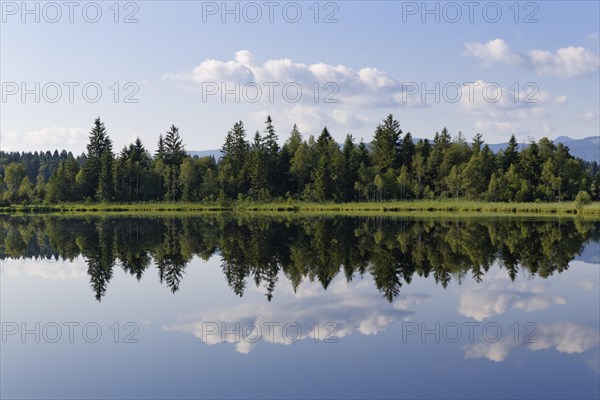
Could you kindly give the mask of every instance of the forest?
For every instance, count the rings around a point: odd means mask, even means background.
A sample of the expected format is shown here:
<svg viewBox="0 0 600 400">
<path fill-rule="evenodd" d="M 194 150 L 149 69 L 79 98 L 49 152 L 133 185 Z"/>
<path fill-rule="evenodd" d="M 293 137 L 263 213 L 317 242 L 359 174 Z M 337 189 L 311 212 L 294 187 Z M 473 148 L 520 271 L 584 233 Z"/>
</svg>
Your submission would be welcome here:
<svg viewBox="0 0 600 400">
<path fill-rule="evenodd" d="M 236 122 L 226 134 L 220 158 L 189 156 L 178 128 L 174 125 L 158 137 L 157 148 L 153 153 L 138 139 L 116 153 L 106 127 L 99 117 L 94 121 L 85 153 L 75 156 L 69 152 L 0 152 L 0 201 L 1 205 L 22 204 L 174 202 L 192 202 L 220 204 L 241 200 L 260 202 L 289 200 L 344 203 L 426 199 L 462 199 L 501 202 L 540 202 L 577 201 L 582 204 L 600 200 L 600 169 L 597 163 L 574 158 L 564 144 L 555 145 L 549 138 L 532 141 L 522 150 L 513 134 L 504 150 L 493 153 L 478 132 L 469 142 L 460 132 L 453 137 L 445 127 L 435 134 L 432 141 L 425 139 L 414 140 L 410 132 L 404 133 L 392 115 L 388 115 L 375 129 L 371 142 L 357 142 L 349 133 L 342 144 L 336 142 L 326 127 L 316 138 L 311 134 L 306 140 L 295 125 L 282 147 L 271 117 L 267 117 L 264 130 L 249 137 L 242 121 Z"/>
</svg>

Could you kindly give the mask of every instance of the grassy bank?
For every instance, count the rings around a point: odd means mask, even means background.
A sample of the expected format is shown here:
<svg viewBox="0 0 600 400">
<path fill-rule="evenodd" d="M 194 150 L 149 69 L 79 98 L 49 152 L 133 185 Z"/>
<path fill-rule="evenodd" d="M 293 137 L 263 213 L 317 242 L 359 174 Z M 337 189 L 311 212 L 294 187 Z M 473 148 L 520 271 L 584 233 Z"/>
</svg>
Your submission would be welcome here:
<svg viewBox="0 0 600 400">
<path fill-rule="evenodd" d="M 417 201 L 407 201 L 356 203 L 341 203 L 280 202 L 266 203 L 239 202 L 224 206 L 213 204 L 187 203 L 156 203 L 114 204 L 110 203 L 94 204 L 70 203 L 54 205 L 37 205 L 0 207 L 0 214 L 38 214 L 42 213 L 61 214 L 91 214 L 95 213 L 124 214 L 160 214 L 233 212 L 238 213 L 288 213 L 362 215 L 438 214 L 451 215 L 531 215 L 550 216 L 554 215 L 569 216 L 600 217 L 600 203 L 596 202 L 579 208 L 574 202 L 549 203 L 499 203 L 456 200 L 419 200 Z"/>
</svg>

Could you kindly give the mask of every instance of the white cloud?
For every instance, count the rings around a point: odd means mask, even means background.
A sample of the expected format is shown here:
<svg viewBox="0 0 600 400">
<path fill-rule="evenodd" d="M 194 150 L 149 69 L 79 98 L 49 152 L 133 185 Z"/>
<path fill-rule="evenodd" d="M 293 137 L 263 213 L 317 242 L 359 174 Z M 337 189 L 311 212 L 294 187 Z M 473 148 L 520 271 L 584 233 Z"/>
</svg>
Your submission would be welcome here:
<svg viewBox="0 0 600 400">
<path fill-rule="evenodd" d="M 336 130 L 347 129 L 349 130 L 369 126 L 373 124 L 369 117 L 363 114 L 354 112 L 344 108 L 323 109 L 316 106 L 300 105 L 278 110 L 276 123 L 278 127 L 282 127 L 283 137 L 290 131 L 295 123 L 298 127 L 299 131 L 307 138 L 311 134 L 317 136 L 321 133 L 323 127 L 327 126 L 331 130 L 334 126 Z M 253 124 L 261 126 L 269 113 L 266 109 L 261 111 L 248 113 Z"/>
<path fill-rule="evenodd" d="M 364 281 L 345 282 L 343 276 L 335 279 L 331 286 L 337 293 L 332 297 L 320 290 L 318 282 L 303 282 L 295 293 L 289 285 L 280 289 L 292 296 L 292 300 L 279 303 L 247 303 L 228 308 L 207 310 L 197 315 L 184 317 L 181 322 L 162 327 L 169 332 L 191 333 L 207 345 L 231 343 L 239 353 L 249 353 L 259 342 L 288 345 L 299 340 L 314 339 L 316 334 L 322 340 L 332 333 L 327 323 L 332 323 L 336 326 L 335 337 L 339 339 L 357 332 L 366 335 L 375 335 L 397 322 L 408 319 L 412 314 L 409 308 L 428 299 L 427 295 L 401 295 L 390 305 L 379 294 L 371 291 L 365 293 L 357 290 L 365 285 Z M 240 333 L 238 337 L 232 334 L 226 335 L 223 329 L 236 330 Z M 287 324 L 298 324 L 289 328 L 286 337 L 283 328 Z M 312 331 L 317 325 L 319 332 Z M 251 331 L 256 325 L 260 328 Z M 372 285 L 372 279 L 366 283 Z M 245 327 L 251 329 L 246 332 Z M 240 324 L 238 329 L 236 323 Z"/>
<path fill-rule="evenodd" d="M 548 51 L 538 50 L 532 50 L 528 53 L 530 61 L 538 74 L 543 76 L 545 75 L 563 78 L 575 78 L 590 75 L 598 71 L 600 64 L 600 58 L 591 51 L 585 48 L 569 46 L 569 47 L 558 49 L 555 54 Z"/>
<path fill-rule="evenodd" d="M 494 343 L 484 341 L 466 346 L 466 351 L 465 358 L 470 359 L 485 358 L 491 361 L 497 362 L 501 362 L 505 360 L 511 350 L 523 346 L 532 351 L 554 349 L 559 352 L 568 354 L 583 353 L 593 348 L 597 347 L 600 343 L 600 332 L 596 329 L 586 325 L 568 322 L 562 322 L 546 325 L 540 324 L 536 333 L 525 342 L 525 338 L 521 341 L 515 341 L 513 337 L 507 338 Z"/>
<path fill-rule="evenodd" d="M 285 132 L 290 131 L 295 123 L 298 127 L 299 131 L 307 138 L 310 134 L 317 136 L 326 124 L 326 116 L 321 109 L 315 106 L 301 105 L 296 105 L 278 111 L 275 122 L 277 127 Z M 269 112 L 265 110 L 255 112 L 250 112 L 249 115 L 251 120 L 258 126 L 264 126 L 264 122 Z M 286 137 L 279 132 L 280 137 Z"/>
<path fill-rule="evenodd" d="M 347 127 L 355 127 L 366 126 L 369 122 L 369 118 L 365 115 L 356 113 L 349 110 L 341 109 L 334 109 L 331 113 L 332 118 L 340 125 Z"/>
<path fill-rule="evenodd" d="M 481 321 L 490 317 L 502 314 L 511 309 L 516 309 L 521 310 L 527 313 L 544 310 L 548 308 L 553 304 L 558 304 L 562 305 L 566 304 L 565 298 L 560 296 L 552 296 L 543 294 L 545 287 L 541 284 L 532 284 L 527 282 L 515 283 L 511 282 L 509 278 L 503 275 L 496 276 L 488 276 L 486 280 L 478 285 L 461 290 L 459 297 L 459 305 L 458 312 L 462 315 Z"/>
<path fill-rule="evenodd" d="M 513 134 L 518 130 L 517 126 L 510 122 L 497 122 L 491 121 L 477 120 L 474 125 L 477 132 L 488 135 L 497 135 L 506 136 L 506 134 Z"/>
<path fill-rule="evenodd" d="M 543 350 L 551 348 L 555 348 L 557 351 L 569 354 L 578 353 L 582 353 L 600 344 L 600 335 L 598 330 L 588 326 L 572 323 L 557 323 L 550 325 L 541 325 L 539 329 L 540 333 L 537 343 L 530 343 L 527 347 L 532 350 Z"/>
<path fill-rule="evenodd" d="M 402 98 L 403 84 L 383 71 L 370 67 L 365 67 L 356 71 L 345 65 L 334 65 L 322 63 L 310 64 L 299 63 L 287 58 L 281 59 L 270 59 L 260 63 L 248 50 L 239 50 L 232 60 L 222 61 L 211 59 L 204 60 L 189 72 L 163 74 L 164 79 L 196 83 L 216 83 L 219 88 L 226 87 L 233 90 L 238 82 L 241 88 L 250 83 L 257 83 L 263 90 L 263 95 L 258 99 L 272 102 L 268 95 L 270 86 L 274 87 L 274 103 L 286 102 L 281 93 L 285 84 L 298 84 L 302 91 L 300 101 L 333 107 L 353 107 L 406 106 L 417 105 Z"/>
<path fill-rule="evenodd" d="M 522 119 L 533 117 L 547 117 L 545 110 L 541 106 L 549 101 L 551 97 L 549 93 L 532 86 L 527 88 L 523 87 L 519 89 L 503 87 L 497 83 L 479 80 L 462 85 L 462 93 L 459 102 L 463 110 L 472 113 L 484 115 L 504 121 L 517 118 Z"/>
<path fill-rule="evenodd" d="M 372 88 L 377 89 L 396 86 L 397 83 L 387 75 L 381 71 L 375 68 L 364 68 L 357 72 L 362 82 L 363 82 Z"/>
<path fill-rule="evenodd" d="M 477 80 L 462 86 L 462 95 L 459 102 L 460 110 L 479 117 L 474 123 L 474 129 L 488 137 L 494 136 L 501 137 L 519 132 L 524 133 L 521 121 L 525 123 L 536 119 L 544 121 L 550 116 L 544 107 L 551 99 L 550 93 L 532 87 L 521 87 L 518 91 L 514 88 L 501 87 L 498 83 L 481 80 Z"/>
<path fill-rule="evenodd" d="M 581 119 L 588 122 L 596 120 L 596 113 L 593 111 L 589 109 L 587 110 L 586 110 L 580 114 L 580 119 Z"/>
<path fill-rule="evenodd" d="M 72 261 L 66 261 L 50 259 L 32 259 L 10 260 L 3 261 L 0 267 L 1 273 L 10 276 L 21 276 L 23 275 L 37 277 L 45 279 L 54 280 L 82 279 L 87 277 L 87 264 L 83 258 L 79 257 Z"/>
<path fill-rule="evenodd" d="M 1 134 L 1 146 L 4 151 L 29 151 L 53 149 L 83 149 L 88 140 L 88 130 L 71 127 L 49 127 L 33 131 L 22 132 L 16 131 L 10 131 Z"/>
<path fill-rule="evenodd" d="M 492 66 L 494 63 L 499 62 L 505 63 L 511 65 L 520 65 L 523 61 L 521 56 L 511 51 L 507 43 L 502 39 L 497 38 L 486 43 L 470 42 L 465 43 L 465 47 L 466 49 L 465 54 L 469 56 L 481 59 L 486 67 Z"/>
<path fill-rule="evenodd" d="M 501 39 L 494 39 L 486 43 L 472 42 L 465 43 L 465 54 L 472 57 L 481 59 L 484 66 L 489 66 L 498 62 L 513 66 L 523 65 L 533 69 L 539 76 L 552 76 L 562 78 L 577 78 L 591 75 L 597 72 L 600 66 L 600 57 L 592 51 L 583 47 L 570 46 L 557 49 L 555 53 L 545 50 L 535 49 L 528 51 L 526 56 L 522 56 L 512 51 L 506 42 Z"/>
<path fill-rule="evenodd" d="M 591 291 L 595 289 L 597 290 L 600 285 L 600 277 L 597 273 L 595 274 L 591 274 L 582 279 L 578 282 L 576 286 L 583 289 L 587 291 Z"/>
<path fill-rule="evenodd" d="M 498 362 L 502 362 L 507 357 L 510 350 L 518 346 L 519 345 L 512 340 L 503 340 L 493 343 L 485 341 L 466 346 L 466 351 L 465 358 L 470 359 L 485 358 L 491 361 Z"/>
<path fill-rule="evenodd" d="M 562 95 L 560 96 L 556 96 L 554 99 L 554 103 L 559 105 L 561 104 L 565 104 L 567 100 L 567 96 L 566 95 Z"/>
</svg>

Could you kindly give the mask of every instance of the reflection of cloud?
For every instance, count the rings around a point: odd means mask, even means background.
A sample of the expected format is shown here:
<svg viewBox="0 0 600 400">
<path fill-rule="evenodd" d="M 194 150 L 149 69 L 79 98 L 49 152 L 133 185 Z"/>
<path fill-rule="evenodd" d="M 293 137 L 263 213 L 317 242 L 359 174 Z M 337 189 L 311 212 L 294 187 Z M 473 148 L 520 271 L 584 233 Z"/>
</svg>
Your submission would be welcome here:
<svg viewBox="0 0 600 400">
<path fill-rule="evenodd" d="M 228 308 L 209 310 L 195 316 L 186 316 L 183 322 L 163 327 L 166 331 L 175 332 L 191 333 L 208 345 L 231 342 L 239 353 L 248 353 L 261 341 L 286 345 L 304 339 L 312 339 L 316 336 L 322 340 L 328 337 L 342 338 L 356 332 L 366 335 L 374 335 L 384 330 L 392 324 L 408 318 L 413 314 L 409 308 L 428 299 L 427 295 L 412 295 L 400 296 L 390 305 L 378 294 L 373 292 L 363 293 L 357 289 L 364 285 L 362 281 L 347 283 L 341 277 L 332 282 L 332 288 L 337 289 L 334 298 L 323 292 L 312 291 L 317 282 L 310 283 L 299 290 L 292 300 L 277 304 L 249 303 Z M 286 337 L 283 327 L 287 324 L 295 324 L 288 329 Z M 333 323 L 336 328 L 335 332 L 326 324 Z M 242 332 L 237 336 L 226 331 Z M 313 330 L 318 327 L 318 333 Z"/>
<path fill-rule="evenodd" d="M 481 342 L 467 346 L 466 350 L 465 358 L 469 359 L 486 358 L 491 361 L 500 362 L 506 358 L 510 350 L 519 345 L 511 340 L 502 340 L 494 343 L 488 342 Z"/>
<path fill-rule="evenodd" d="M 580 282 L 579 286 L 585 290 L 589 291 L 593 289 L 595 285 L 596 284 L 592 281 L 587 280 L 585 281 Z"/>
<path fill-rule="evenodd" d="M 576 353 L 582 353 L 596 346 L 600 343 L 600 332 L 596 329 L 583 325 L 572 323 L 558 323 L 556 324 L 540 326 L 540 333 L 538 342 L 529 344 L 528 348 L 532 350 L 543 350 L 551 348 L 555 348 L 557 351 L 569 354 Z"/>
<path fill-rule="evenodd" d="M 543 295 L 544 288 L 544 284 L 529 284 L 525 282 L 516 284 L 510 281 L 508 277 L 503 276 L 491 277 L 489 279 L 473 287 L 464 288 L 460 293 L 459 298 L 459 307 L 458 312 L 463 315 L 474 319 L 480 321 L 505 312 L 510 309 L 518 309 L 528 313 L 547 309 L 552 304 L 566 304 L 565 298 L 558 296 Z"/>
<path fill-rule="evenodd" d="M 515 348 L 523 346 L 532 351 L 554 349 L 562 353 L 570 354 L 577 353 L 583 353 L 599 345 L 600 343 L 600 332 L 596 329 L 586 325 L 566 322 L 547 325 L 539 325 L 539 330 L 532 338 L 534 343 L 526 343 L 515 341 L 513 337 L 503 339 L 495 343 L 487 342 L 480 342 L 466 347 L 466 353 L 465 357 L 468 359 L 485 358 L 492 361 L 499 362 L 505 360 L 511 350 Z"/>
<path fill-rule="evenodd" d="M 25 275 L 38 277 L 53 280 L 80 279 L 87 277 L 87 266 L 85 262 L 82 258 L 78 258 L 72 261 L 36 260 L 28 259 L 24 261 L 19 261 L 13 260 L 9 262 L 2 262 L 0 269 L 1 273 L 11 276 L 16 276 Z"/>
</svg>

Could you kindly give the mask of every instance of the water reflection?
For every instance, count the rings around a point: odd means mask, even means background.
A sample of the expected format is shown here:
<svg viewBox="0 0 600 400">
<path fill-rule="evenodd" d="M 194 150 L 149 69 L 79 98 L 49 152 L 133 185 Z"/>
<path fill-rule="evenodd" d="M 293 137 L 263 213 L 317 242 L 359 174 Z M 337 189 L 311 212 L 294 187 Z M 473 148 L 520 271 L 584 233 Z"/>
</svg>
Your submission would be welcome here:
<svg viewBox="0 0 600 400">
<path fill-rule="evenodd" d="M 372 288 L 372 278 L 348 282 L 340 277 L 335 278 L 330 288 L 333 296 L 314 290 L 315 283 L 303 284 L 300 291 L 291 295 L 286 290 L 284 301 L 271 304 L 250 301 L 228 307 L 204 307 L 200 312 L 178 316 L 178 322 L 162 326 L 165 331 L 193 335 L 206 345 L 229 344 L 239 353 L 248 354 L 260 344 L 290 345 L 300 341 L 333 343 L 352 334 L 376 335 L 395 325 L 397 344 L 443 343 L 461 346 L 465 359 L 485 359 L 496 362 L 503 362 L 511 351 L 521 348 L 531 351 L 552 350 L 566 354 L 582 354 L 598 347 L 600 343 L 600 330 L 587 323 L 561 320 L 561 312 L 554 312 L 553 322 L 535 322 L 540 316 L 525 316 L 555 306 L 567 306 L 567 300 L 561 296 L 554 297 L 548 294 L 548 284 L 536 280 L 520 283 L 515 293 L 536 293 L 532 296 L 516 295 L 511 308 L 503 304 L 503 298 L 490 302 L 462 293 L 499 287 L 505 288 L 509 285 L 498 285 L 498 281 L 507 281 L 508 277 L 499 275 L 500 270 L 493 266 L 490 273 L 497 276 L 480 285 L 473 281 L 458 293 L 459 303 L 458 311 L 464 318 L 439 315 L 433 322 L 415 313 L 415 307 L 433 301 L 431 294 L 400 294 L 390 304 L 382 302 L 377 294 L 363 289 Z M 512 308 L 526 313 L 521 322 L 507 318 L 489 319 L 508 312 Z M 485 315 L 465 313 L 465 309 L 494 310 Z"/>
<path fill-rule="evenodd" d="M 236 217 L 223 215 L 179 218 L 113 218 L 1 217 L 0 260 L 26 258 L 39 261 L 74 260 L 84 256 L 92 290 L 98 302 L 105 296 L 116 265 L 140 281 L 148 269 L 155 268 L 160 282 L 175 294 L 183 281 L 186 267 L 195 256 L 205 260 L 219 254 L 225 280 L 236 295 L 242 296 L 250 282 L 263 289 L 267 300 L 272 300 L 279 279 L 284 277 L 296 292 L 302 281 L 318 282 L 323 289 L 328 289 L 335 277 L 341 274 L 348 283 L 356 277 L 370 275 L 375 286 L 391 304 L 399 296 L 403 285 L 410 283 L 414 276 L 430 277 L 445 288 L 453 281 L 460 283 L 466 279 L 481 282 L 496 261 L 513 282 L 519 272 L 544 278 L 567 269 L 571 260 L 580 253 L 585 243 L 600 241 L 600 223 L 596 221 L 564 220 L 556 219 L 547 221 L 502 219 L 420 220 L 413 219 L 336 217 L 332 218 Z M 459 313 L 480 320 L 497 314 L 508 308 L 535 310 L 565 301 L 559 296 L 542 296 L 532 288 L 498 282 L 495 286 L 463 292 Z M 61 264 L 68 269 L 57 271 L 52 265 L 41 265 L 35 269 L 40 275 L 51 277 L 76 275 L 81 272 L 67 263 Z"/>
<path fill-rule="evenodd" d="M 582 324 L 570 322 L 560 322 L 558 323 L 537 325 L 536 328 L 540 333 L 529 343 L 521 341 L 516 341 L 511 337 L 506 337 L 498 341 L 482 341 L 472 345 L 467 346 L 466 355 L 467 359 L 485 358 L 492 361 L 499 362 L 504 361 L 507 357 L 510 351 L 519 347 L 525 347 L 529 350 L 534 351 L 554 349 L 561 353 L 572 354 L 584 353 L 600 344 L 600 336 L 598 330 L 590 326 Z"/>
<path fill-rule="evenodd" d="M 220 307 L 204 309 L 196 314 L 182 316 L 177 323 L 167 325 L 162 328 L 170 332 L 190 333 L 208 345 L 231 343 L 239 353 L 248 353 L 261 343 L 288 345 L 305 340 L 318 342 L 331 343 L 354 333 L 365 335 L 376 335 L 396 323 L 409 320 L 414 314 L 413 307 L 429 300 L 431 295 L 424 294 L 398 295 L 391 304 L 383 303 L 378 294 L 370 290 L 373 283 L 370 279 L 347 282 L 340 277 L 335 279 L 330 288 L 332 296 L 323 296 L 323 291 L 318 290 L 316 282 L 303 284 L 301 290 L 290 295 L 287 289 L 291 289 L 287 283 L 284 288 L 284 300 L 271 304 L 249 301 L 229 307 Z"/>
<path fill-rule="evenodd" d="M 510 219 L 421 219 L 240 217 L 214 216 L 187 218 L 66 218 L 48 216 L 0 218 L 2 322 L 31 328 L 35 325 L 97 322 L 105 331 L 101 341 L 92 345 L 78 336 L 72 344 L 65 334 L 59 343 L 35 342 L 33 336 L 11 335 L 2 346 L 2 397 L 54 398 L 81 398 L 93 388 L 104 397 L 160 397 L 197 398 L 199 392 L 211 398 L 243 398 L 246 393 L 298 398 L 322 397 L 447 398 L 448 389 L 465 397 L 550 398 L 561 392 L 571 398 L 598 398 L 600 373 L 599 286 L 599 222 L 570 219 L 536 220 Z M 112 328 L 117 321 L 120 327 L 131 321 L 139 326 L 136 344 L 116 343 Z M 99 373 L 115 384 L 107 386 L 96 381 Z M 267 374 L 255 365 L 272 365 Z M 463 332 L 455 341 L 457 327 Z M 299 385 L 298 376 L 308 377 Z"/>
</svg>

